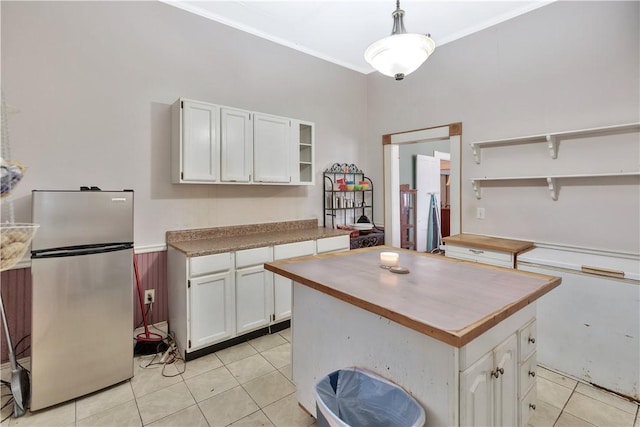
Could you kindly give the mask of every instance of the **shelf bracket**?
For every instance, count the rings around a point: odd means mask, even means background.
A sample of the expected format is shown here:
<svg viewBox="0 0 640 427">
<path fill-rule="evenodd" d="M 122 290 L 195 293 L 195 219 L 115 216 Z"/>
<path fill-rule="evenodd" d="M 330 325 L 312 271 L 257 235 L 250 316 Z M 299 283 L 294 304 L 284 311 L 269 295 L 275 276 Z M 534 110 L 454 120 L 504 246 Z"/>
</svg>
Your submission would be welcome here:
<svg viewBox="0 0 640 427">
<path fill-rule="evenodd" d="M 471 143 L 471 148 L 473 153 L 474 159 L 477 164 L 480 164 L 480 148 L 477 144 Z"/>
<path fill-rule="evenodd" d="M 557 159 L 557 155 L 558 141 L 556 136 L 554 135 L 546 135 L 546 139 L 549 151 L 552 159 Z"/>
<path fill-rule="evenodd" d="M 471 183 L 473 187 L 473 189 L 475 193 L 476 198 L 479 200 L 481 199 L 481 185 L 480 181 L 475 180 L 471 180 Z"/>
<path fill-rule="evenodd" d="M 558 198 L 557 189 L 556 178 L 547 177 L 546 179 L 548 184 L 549 189 L 551 196 L 551 197 L 555 202 Z"/>
</svg>

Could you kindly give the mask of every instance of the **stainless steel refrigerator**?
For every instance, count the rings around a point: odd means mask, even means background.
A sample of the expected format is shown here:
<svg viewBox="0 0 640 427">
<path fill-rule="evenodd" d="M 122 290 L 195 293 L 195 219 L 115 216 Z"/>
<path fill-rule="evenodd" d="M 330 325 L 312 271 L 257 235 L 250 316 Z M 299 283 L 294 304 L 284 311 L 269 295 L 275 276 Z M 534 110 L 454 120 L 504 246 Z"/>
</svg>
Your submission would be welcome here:
<svg viewBox="0 0 640 427">
<path fill-rule="evenodd" d="M 133 191 L 32 191 L 32 206 L 33 222 L 41 225 L 32 242 L 32 267 L 31 410 L 37 410 L 76 398 L 131 378 L 133 372 Z"/>
</svg>

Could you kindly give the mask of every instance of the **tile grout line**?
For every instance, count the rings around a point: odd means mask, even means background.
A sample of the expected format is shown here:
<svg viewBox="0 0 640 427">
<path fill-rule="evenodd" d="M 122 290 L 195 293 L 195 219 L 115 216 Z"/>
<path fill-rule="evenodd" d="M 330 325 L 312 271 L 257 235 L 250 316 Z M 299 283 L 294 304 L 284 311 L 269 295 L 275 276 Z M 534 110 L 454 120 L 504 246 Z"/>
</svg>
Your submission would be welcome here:
<svg viewBox="0 0 640 427">
<path fill-rule="evenodd" d="M 561 409 L 561 410 L 553 424 L 554 427 L 564 412 L 567 405 L 571 398 L 576 392 L 577 387 L 578 383 L 576 383 L 572 389 L 571 393 Z"/>
</svg>

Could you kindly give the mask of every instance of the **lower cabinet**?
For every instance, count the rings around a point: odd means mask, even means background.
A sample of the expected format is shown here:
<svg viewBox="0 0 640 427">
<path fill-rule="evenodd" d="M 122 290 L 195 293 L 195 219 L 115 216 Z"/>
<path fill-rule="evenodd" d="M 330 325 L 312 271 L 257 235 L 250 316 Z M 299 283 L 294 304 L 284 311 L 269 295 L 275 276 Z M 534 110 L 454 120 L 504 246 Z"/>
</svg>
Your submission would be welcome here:
<svg viewBox="0 0 640 427">
<path fill-rule="evenodd" d="M 255 330 L 270 324 L 273 318 L 273 273 L 264 270 L 264 263 L 273 261 L 273 248 L 269 246 L 237 251 L 235 255 L 236 263 L 235 280 L 236 298 L 235 302 L 236 310 L 236 330 L 238 335 Z"/>
<path fill-rule="evenodd" d="M 517 383 L 518 375 L 517 342 L 516 335 L 514 334 L 504 342 L 460 374 L 461 409 L 460 420 L 460 425 L 470 425 L 513 426 L 517 425 L 518 413 Z"/>
<path fill-rule="evenodd" d="M 483 249 L 472 247 L 461 246 L 449 243 L 445 244 L 445 256 L 470 261 L 482 263 L 509 268 L 514 268 L 515 257 L 512 253 L 494 250 Z"/>
<path fill-rule="evenodd" d="M 535 347 L 535 319 L 524 325 L 498 345 L 460 373 L 460 426 L 526 426 L 536 408 L 536 377 L 537 365 Z"/>
<path fill-rule="evenodd" d="M 275 320 L 278 321 L 290 318 L 292 307 L 292 280 L 279 275 L 271 273 L 274 278 L 274 304 Z M 301 256 L 313 255 L 315 252 L 315 240 L 306 241 L 283 244 L 274 246 L 274 261 Z"/>
<path fill-rule="evenodd" d="M 316 254 L 316 239 L 300 242 L 194 257 L 189 257 L 172 247 L 168 247 L 168 292 L 169 326 L 185 359 L 189 359 L 188 354 L 291 318 L 292 304 L 292 281 L 264 269 L 264 262 Z M 319 247 L 324 252 L 330 250 L 349 250 L 349 235 L 334 238 L 318 239 Z"/>
<path fill-rule="evenodd" d="M 233 282 L 231 272 L 220 273 L 189 279 L 188 289 L 189 295 L 189 305 L 191 321 L 189 327 L 187 346 L 189 350 L 195 350 L 216 342 L 233 337 L 235 333 L 234 312 L 233 307 L 234 295 Z"/>
</svg>

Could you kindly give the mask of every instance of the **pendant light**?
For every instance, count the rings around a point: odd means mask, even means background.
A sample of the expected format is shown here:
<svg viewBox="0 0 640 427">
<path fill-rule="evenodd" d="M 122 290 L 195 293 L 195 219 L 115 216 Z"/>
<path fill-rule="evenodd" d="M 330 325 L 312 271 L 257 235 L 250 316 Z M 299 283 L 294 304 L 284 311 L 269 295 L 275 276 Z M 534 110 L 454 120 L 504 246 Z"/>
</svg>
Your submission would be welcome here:
<svg viewBox="0 0 640 427">
<path fill-rule="evenodd" d="M 404 12 L 400 7 L 400 1 L 396 0 L 396 9 L 392 14 L 394 22 L 391 35 L 375 42 L 366 49 L 364 56 L 367 62 L 382 74 L 393 77 L 397 80 L 401 80 L 407 75 L 416 70 L 433 52 L 435 48 L 435 44 L 429 35 L 415 34 L 406 32 L 403 21 Z"/>
</svg>

